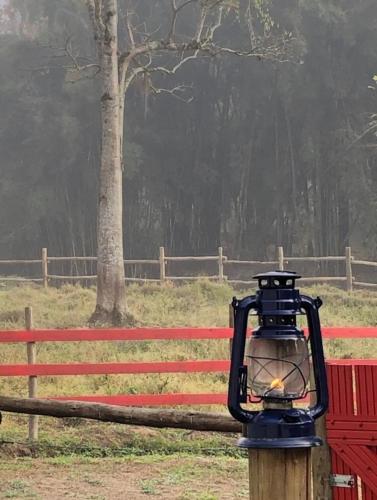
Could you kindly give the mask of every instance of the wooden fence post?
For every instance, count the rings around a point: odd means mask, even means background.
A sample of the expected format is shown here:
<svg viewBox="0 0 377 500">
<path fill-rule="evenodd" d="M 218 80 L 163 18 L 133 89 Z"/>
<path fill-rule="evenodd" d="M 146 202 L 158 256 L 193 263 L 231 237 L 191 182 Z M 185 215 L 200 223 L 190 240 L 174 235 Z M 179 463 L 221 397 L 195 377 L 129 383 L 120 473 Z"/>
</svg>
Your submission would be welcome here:
<svg viewBox="0 0 377 500">
<path fill-rule="evenodd" d="M 277 251 L 278 269 L 280 270 L 284 270 L 284 253 L 283 246 L 279 246 L 277 247 Z"/>
<path fill-rule="evenodd" d="M 43 284 L 44 288 L 47 288 L 48 286 L 48 259 L 47 248 L 42 248 L 42 272 Z"/>
<path fill-rule="evenodd" d="M 332 500 L 332 488 L 330 484 L 331 466 L 331 456 L 329 447 L 326 441 L 326 417 L 322 416 L 316 422 L 316 436 L 323 438 L 323 446 L 312 448 L 312 467 L 313 489 L 313 500 Z"/>
<path fill-rule="evenodd" d="M 29 425 L 28 436 L 30 441 L 36 441 L 38 438 L 38 416 L 34 415 L 29 415 Z M 28 394 L 29 398 L 37 398 L 37 376 L 28 376 Z M 36 342 L 27 342 L 27 354 L 28 364 L 36 364 Z M 32 315 L 32 307 L 25 307 L 25 327 L 27 331 L 31 330 L 33 326 Z"/>
<path fill-rule="evenodd" d="M 161 282 L 165 281 L 166 277 L 165 260 L 165 252 L 164 247 L 160 247 L 159 250 L 160 276 L 160 280 Z"/>
<path fill-rule="evenodd" d="M 348 292 L 352 292 L 353 285 L 352 270 L 352 256 L 351 247 L 347 246 L 345 250 L 346 266 L 346 289 Z"/>
<path fill-rule="evenodd" d="M 249 449 L 249 474 L 250 500 L 309 500 L 312 498 L 311 491 L 311 448 L 289 448 L 287 449 Z"/>
<path fill-rule="evenodd" d="M 219 281 L 223 281 L 224 279 L 224 272 L 223 253 L 223 247 L 219 246 L 221 247 L 218 247 L 219 258 L 218 259 L 218 267 Z"/>
</svg>

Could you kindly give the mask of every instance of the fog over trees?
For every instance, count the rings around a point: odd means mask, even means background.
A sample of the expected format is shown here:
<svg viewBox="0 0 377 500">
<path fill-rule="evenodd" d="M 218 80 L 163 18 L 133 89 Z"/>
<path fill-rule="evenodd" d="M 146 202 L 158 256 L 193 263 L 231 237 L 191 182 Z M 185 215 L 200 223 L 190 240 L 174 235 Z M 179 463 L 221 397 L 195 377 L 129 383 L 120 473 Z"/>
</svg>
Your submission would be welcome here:
<svg viewBox="0 0 377 500">
<path fill-rule="evenodd" d="M 168 80 L 160 76 L 159 85 L 168 88 L 186 85 L 177 97 L 165 92 L 156 94 L 147 76 L 139 77 L 129 91 L 125 124 L 123 193 L 125 255 L 132 258 L 155 257 L 161 244 L 173 255 L 213 254 L 220 244 L 231 257 L 265 258 L 276 245 L 283 245 L 289 255 L 319 255 L 344 254 L 344 246 L 351 245 L 358 257 L 377 258 L 377 108 L 377 92 L 373 78 L 377 71 L 377 8 L 374 0 L 303 0 L 255 1 L 256 25 L 270 31 L 292 33 L 293 42 L 285 61 L 231 56 L 210 56 L 193 60 Z M 95 64 L 92 27 L 83 0 L 13 0 L 2 3 L 0 58 L 0 257 L 5 258 L 36 257 L 44 245 L 55 255 L 96 255 L 96 221 L 101 140 L 100 99 L 101 85 Z M 159 7 L 170 2 L 149 0 L 144 15 L 157 30 L 163 21 Z M 241 45 L 245 35 L 235 20 L 226 24 L 226 37 Z M 73 68 L 65 52 L 67 44 L 79 67 Z M 194 20 L 186 16 L 187 32 Z"/>
</svg>

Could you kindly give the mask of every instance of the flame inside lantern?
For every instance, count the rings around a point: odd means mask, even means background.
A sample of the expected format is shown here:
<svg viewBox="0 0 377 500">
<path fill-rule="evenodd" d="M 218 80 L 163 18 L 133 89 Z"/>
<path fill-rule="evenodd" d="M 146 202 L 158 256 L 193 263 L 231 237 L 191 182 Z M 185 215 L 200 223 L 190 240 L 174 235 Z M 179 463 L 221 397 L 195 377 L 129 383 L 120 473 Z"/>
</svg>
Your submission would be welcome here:
<svg viewBox="0 0 377 500">
<path fill-rule="evenodd" d="M 284 383 L 281 379 L 277 378 L 276 378 L 271 382 L 270 387 L 270 389 L 273 389 L 284 390 Z"/>
</svg>

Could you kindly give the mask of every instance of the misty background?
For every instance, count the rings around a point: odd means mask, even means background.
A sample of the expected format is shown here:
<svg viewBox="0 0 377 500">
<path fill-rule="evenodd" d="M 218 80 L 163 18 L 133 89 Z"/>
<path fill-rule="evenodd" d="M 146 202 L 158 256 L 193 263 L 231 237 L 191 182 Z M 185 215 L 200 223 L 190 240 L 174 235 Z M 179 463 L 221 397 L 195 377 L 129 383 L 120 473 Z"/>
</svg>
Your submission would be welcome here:
<svg viewBox="0 0 377 500">
<path fill-rule="evenodd" d="M 377 259 L 377 178 L 377 92 L 373 78 L 377 71 L 377 9 L 375 1 L 327 0 L 280 0 L 269 5 L 275 23 L 294 34 L 297 41 L 291 61 L 275 62 L 237 57 L 203 58 L 188 64 L 168 83 L 188 85 L 182 100 L 169 95 L 151 95 L 143 78 L 130 90 L 126 112 L 124 199 L 125 253 L 127 258 L 157 257 L 159 246 L 165 246 L 168 255 L 213 255 L 221 244 L 229 257 L 264 259 L 274 257 L 276 245 L 282 245 L 286 255 L 344 255 L 344 247 L 351 245 L 353 254 L 360 258 Z M 0 60 L 0 258 L 32 258 L 40 255 L 40 247 L 48 247 L 49 255 L 95 255 L 100 131 L 99 83 L 96 78 L 82 78 L 65 68 L 56 54 L 68 36 L 81 55 L 94 56 L 92 34 L 85 8 L 76 0 L 2 0 Z"/>
</svg>

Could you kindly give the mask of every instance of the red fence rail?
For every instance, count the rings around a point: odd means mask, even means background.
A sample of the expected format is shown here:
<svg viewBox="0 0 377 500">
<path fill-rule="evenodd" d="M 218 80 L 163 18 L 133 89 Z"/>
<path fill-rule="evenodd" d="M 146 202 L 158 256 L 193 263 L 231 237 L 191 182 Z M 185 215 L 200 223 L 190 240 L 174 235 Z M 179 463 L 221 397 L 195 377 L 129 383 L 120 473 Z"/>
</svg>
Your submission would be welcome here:
<svg viewBox="0 0 377 500">
<path fill-rule="evenodd" d="M 134 341 L 157 340 L 198 340 L 221 339 L 231 339 L 233 336 L 233 329 L 228 327 L 224 328 L 207 327 L 205 328 L 141 328 L 119 329 L 49 329 L 17 330 L 0 330 L 0 343 L 50 342 L 98 341 Z M 325 339 L 345 338 L 377 338 L 377 327 L 322 327 L 322 334 Z"/>
</svg>

